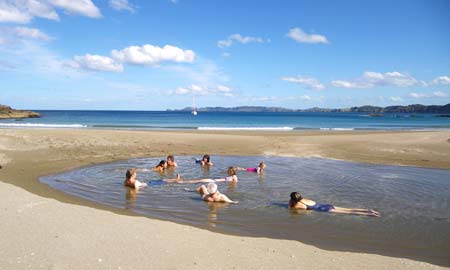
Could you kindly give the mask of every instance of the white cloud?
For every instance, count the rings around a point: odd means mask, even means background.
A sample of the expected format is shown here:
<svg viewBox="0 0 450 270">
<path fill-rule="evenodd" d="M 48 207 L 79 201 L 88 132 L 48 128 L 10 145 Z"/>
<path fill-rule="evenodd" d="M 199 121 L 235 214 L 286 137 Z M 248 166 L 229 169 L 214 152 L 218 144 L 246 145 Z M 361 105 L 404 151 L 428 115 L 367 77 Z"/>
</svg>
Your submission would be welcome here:
<svg viewBox="0 0 450 270">
<path fill-rule="evenodd" d="M 14 31 L 17 36 L 25 38 L 30 38 L 40 40 L 48 41 L 50 38 L 49 36 L 38 29 L 34 28 L 22 27 L 17 27 L 13 29 L 15 30 Z"/>
<path fill-rule="evenodd" d="M 412 92 L 413 93 L 409 93 L 408 96 L 414 98 L 425 98 L 429 96 L 425 94 Z"/>
<path fill-rule="evenodd" d="M 234 96 L 230 87 L 223 85 L 218 85 L 211 87 L 210 87 L 203 85 L 193 84 L 187 87 L 180 87 L 173 91 L 169 91 L 169 94 L 186 95 L 191 95 L 202 96 L 214 94 L 217 94 L 229 97 Z"/>
<path fill-rule="evenodd" d="M 447 97 L 448 95 L 447 93 L 440 91 L 435 91 L 434 93 L 433 91 L 433 96 L 436 97 Z"/>
<path fill-rule="evenodd" d="M 313 43 L 311 44 L 320 43 L 329 44 L 328 40 L 325 36 L 317 34 L 309 34 L 305 33 L 302 29 L 298 28 L 293 28 L 289 30 L 289 31 L 286 35 L 290 38 L 298 42 L 303 43 Z"/>
<path fill-rule="evenodd" d="M 1 3 L 0 1 L 0 22 L 23 23 L 21 24 L 27 23 L 31 20 L 32 16 L 29 14 L 23 12 L 14 6 L 6 3 Z"/>
<path fill-rule="evenodd" d="M 314 78 L 308 77 L 299 76 L 295 77 L 285 77 L 281 78 L 282 80 L 299 84 L 303 85 L 310 89 L 317 90 L 324 90 L 325 88 L 325 86 L 318 80 Z"/>
<path fill-rule="evenodd" d="M 330 83 L 335 87 L 348 88 L 370 88 L 378 86 L 390 86 L 407 87 L 424 83 L 418 81 L 413 77 L 407 74 L 401 73 L 396 71 L 392 72 L 382 73 L 368 71 L 364 72 L 362 76 L 353 80 L 348 81 L 342 80 L 334 80 Z"/>
<path fill-rule="evenodd" d="M 355 81 L 349 81 L 337 80 L 333 80 L 331 83 L 332 85 L 336 87 L 347 88 L 366 88 L 370 87 L 367 83 Z"/>
<path fill-rule="evenodd" d="M 96 71 L 121 72 L 122 72 L 123 68 L 122 64 L 116 62 L 112 59 L 108 57 L 97 55 L 87 54 L 83 56 L 75 56 L 70 64 L 72 67 Z"/>
<path fill-rule="evenodd" d="M 307 95 L 304 95 L 299 97 L 300 100 L 309 101 L 312 99 L 311 97 Z"/>
<path fill-rule="evenodd" d="M 98 8 L 93 4 L 91 0 L 50 0 L 50 3 L 56 7 L 62 8 L 63 9 L 68 12 L 73 14 L 77 14 L 89 17 L 95 18 L 99 18 L 102 16 Z"/>
<path fill-rule="evenodd" d="M 109 6 L 116 10 L 126 10 L 130 12 L 134 12 L 135 11 L 135 7 L 127 0 L 109 0 Z"/>
<path fill-rule="evenodd" d="M 45 33 L 36 28 L 20 27 L 0 27 L 0 47 L 8 48 L 15 48 L 17 49 L 25 43 L 31 41 L 48 41 L 52 39 Z"/>
<path fill-rule="evenodd" d="M 98 8 L 93 4 L 91 0 L 18 0 L 0 1 L 0 22 L 6 22 L 26 24 L 36 17 L 59 21 L 59 15 L 57 14 L 56 9 L 61 9 L 68 13 L 81 15 L 94 18 L 100 18 L 101 14 Z"/>
<path fill-rule="evenodd" d="M 217 88 L 217 90 L 221 92 L 228 93 L 232 91 L 231 88 L 223 85 L 218 85 Z"/>
<path fill-rule="evenodd" d="M 446 85 L 450 84 L 450 77 L 446 76 L 442 76 L 435 78 L 432 82 L 432 84 Z"/>
<path fill-rule="evenodd" d="M 147 44 L 142 46 L 131 46 L 121 50 L 112 50 L 112 57 L 121 62 L 139 65 L 158 65 L 159 63 L 168 61 L 180 63 L 182 62 L 191 63 L 195 60 L 195 53 L 191 50 L 183 50 L 177 47 L 170 45 L 166 45 L 162 48 L 160 47 Z"/>
<path fill-rule="evenodd" d="M 407 95 L 410 97 L 419 99 L 420 98 L 444 98 L 448 97 L 448 94 L 444 92 L 440 91 L 435 91 L 430 94 L 428 94 L 412 92 Z"/>
<path fill-rule="evenodd" d="M 403 101 L 403 98 L 399 97 L 389 97 L 389 100 L 395 102 L 399 102 Z"/>
<path fill-rule="evenodd" d="M 262 38 L 259 37 L 243 36 L 239 34 L 233 34 L 229 36 L 228 37 L 228 38 L 224 40 L 220 40 L 217 42 L 217 46 L 221 48 L 230 47 L 232 44 L 233 46 L 234 41 L 244 44 L 251 43 L 261 43 L 268 42 L 268 40 L 266 41 Z"/>
</svg>

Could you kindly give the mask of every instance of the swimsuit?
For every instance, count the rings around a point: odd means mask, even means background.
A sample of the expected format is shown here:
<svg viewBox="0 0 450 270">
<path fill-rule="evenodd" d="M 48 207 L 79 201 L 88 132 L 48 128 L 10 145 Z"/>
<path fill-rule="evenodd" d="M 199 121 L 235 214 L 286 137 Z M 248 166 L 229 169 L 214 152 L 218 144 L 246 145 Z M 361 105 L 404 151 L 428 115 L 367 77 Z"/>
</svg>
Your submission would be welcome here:
<svg viewBox="0 0 450 270">
<path fill-rule="evenodd" d="M 225 178 L 225 182 L 233 182 L 233 176 L 228 176 Z"/>
<path fill-rule="evenodd" d="M 308 210 L 312 210 L 322 212 L 330 212 L 333 208 L 334 210 L 334 206 L 330 204 L 323 204 L 317 203 L 313 206 L 306 205 L 307 209 Z"/>
<path fill-rule="evenodd" d="M 160 179 L 161 180 L 156 180 L 150 181 L 149 180 L 148 185 L 153 186 L 162 185 L 166 182 L 164 180 Z"/>
</svg>

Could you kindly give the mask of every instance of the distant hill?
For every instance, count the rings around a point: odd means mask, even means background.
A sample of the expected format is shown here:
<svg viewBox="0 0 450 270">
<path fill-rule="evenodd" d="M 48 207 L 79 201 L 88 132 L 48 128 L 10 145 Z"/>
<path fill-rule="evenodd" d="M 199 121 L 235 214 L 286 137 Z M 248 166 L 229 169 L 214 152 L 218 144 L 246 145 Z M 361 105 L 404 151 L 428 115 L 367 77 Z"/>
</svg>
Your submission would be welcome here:
<svg viewBox="0 0 450 270">
<path fill-rule="evenodd" d="M 12 109 L 11 107 L 3 105 L 0 104 L 0 119 L 19 118 L 33 118 L 40 117 L 40 114 L 35 112 L 30 111 L 18 110 Z"/>
<path fill-rule="evenodd" d="M 315 107 L 313 108 L 302 110 L 297 110 L 280 107 L 249 106 L 229 107 L 231 108 L 219 107 L 207 107 L 197 108 L 197 111 L 202 112 L 354 112 L 372 114 L 395 113 L 423 113 L 446 114 L 450 114 L 450 103 L 442 106 L 436 105 L 425 106 L 427 105 L 416 104 L 404 106 L 390 106 L 386 107 L 370 106 L 369 105 L 358 107 L 344 108 L 340 109 L 322 108 Z M 193 107 L 187 107 L 180 110 L 172 110 L 175 111 L 191 111 Z"/>
</svg>

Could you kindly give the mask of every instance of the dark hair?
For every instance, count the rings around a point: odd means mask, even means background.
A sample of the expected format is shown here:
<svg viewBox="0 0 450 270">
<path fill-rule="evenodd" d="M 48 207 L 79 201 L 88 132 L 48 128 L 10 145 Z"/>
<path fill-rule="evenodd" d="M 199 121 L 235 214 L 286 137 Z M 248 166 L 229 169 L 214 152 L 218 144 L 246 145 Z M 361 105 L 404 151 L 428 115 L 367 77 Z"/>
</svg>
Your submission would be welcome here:
<svg viewBox="0 0 450 270">
<path fill-rule="evenodd" d="M 171 160 L 174 161 L 174 156 L 172 155 L 168 155 L 167 158 L 167 160 Z"/>
<path fill-rule="evenodd" d="M 296 192 L 292 192 L 290 195 L 291 200 L 296 203 L 300 201 L 301 199 L 302 201 L 302 197 L 300 193 Z"/>
<path fill-rule="evenodd" d="M 202 159 L 202 160 L 207 159 L 208 164 L 210 161 L 210 156 L 208 155 L 204 155 Z"/>
<path fill-rule="evenodd" d="M 166 162 L 165 160 L 161 160 L 157 166 L 155 167 L 163 167 Z"/>
<path fill-rule="evenodd" d="M 126 178 L 127 180 L 131 178 L 136 171 L 136 169 L 130 168 L 131 169 L 127 169 L 126 174 Z"/>
</svg>

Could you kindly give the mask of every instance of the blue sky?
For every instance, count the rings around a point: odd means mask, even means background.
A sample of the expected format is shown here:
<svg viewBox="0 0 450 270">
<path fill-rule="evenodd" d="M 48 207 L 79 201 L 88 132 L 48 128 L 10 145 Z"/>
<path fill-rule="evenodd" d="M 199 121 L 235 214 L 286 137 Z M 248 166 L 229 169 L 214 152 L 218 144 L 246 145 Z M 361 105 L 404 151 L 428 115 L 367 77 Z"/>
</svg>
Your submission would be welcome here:
<svg viewBox="0 0 450 270">
<path fill-rule="evenodd" d="M 247 105 L 278 106 L 293 108 L 328 107 L 335 108 L 366 105 L 446 104 L 450 102 L 450 2 L 445 0 L 346 1 L 266 1 L 110 0 L 0 0 L 0 104 L 7 104 L 17 108 L 42 109 L 87 109 L 160 110 L 191 106 L 194 95 L 198 106 L 220 106 L 229 107 Z"/>
</svg>

